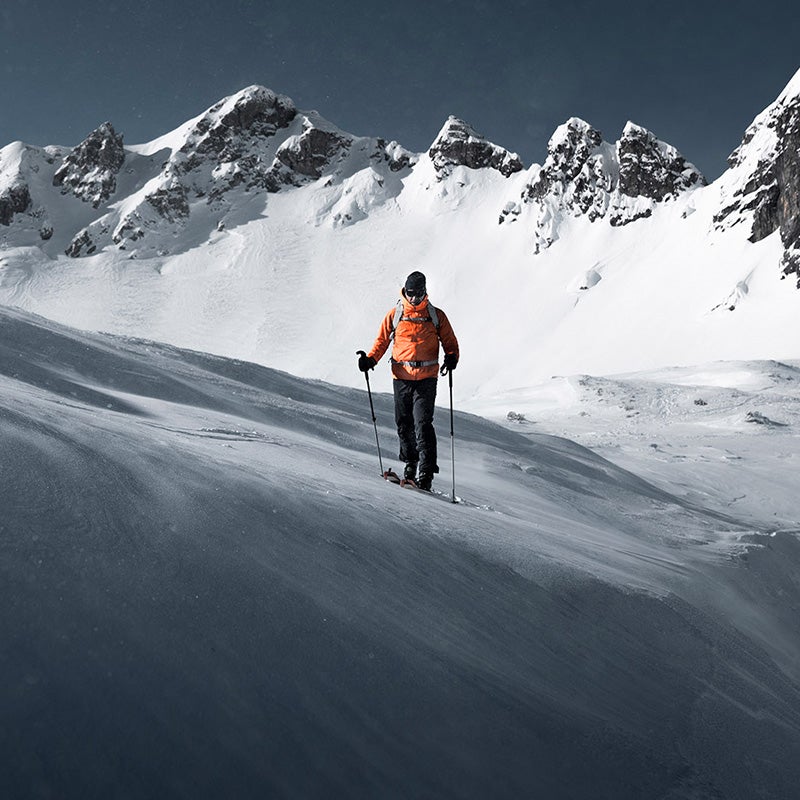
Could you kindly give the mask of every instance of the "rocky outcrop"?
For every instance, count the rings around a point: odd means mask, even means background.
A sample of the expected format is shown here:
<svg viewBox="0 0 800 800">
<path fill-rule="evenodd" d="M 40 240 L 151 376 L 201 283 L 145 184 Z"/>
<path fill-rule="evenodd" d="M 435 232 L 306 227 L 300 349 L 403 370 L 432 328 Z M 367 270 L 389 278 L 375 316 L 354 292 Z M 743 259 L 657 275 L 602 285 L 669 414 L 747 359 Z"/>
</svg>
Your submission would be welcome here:
<svg viewBox="0 0 800 800">
<path fill-rule="evenodd" d="M 210 108 L 195 124 L 186 137 L 184 144 L 171 158 L 167 170 L 167 177 L 187 177 L 196 196 L 217 199 L 226 191 L 237 186 L 266 188 L 272 159 L 267 154 L 269 142 L 279 130 L 287 128 L 298 113 L 291 99 L 259 86 L 252 86 Z"/>
<path fill-rule="evenodd" d="M 522 202 L 536 206 L 535 252 L 548 247 L 557 239 L 561 222 L 568 216 L 585 216 L 591 223 L 604 217 L 613 226 L 625 225 L 652 214 L 657 205 L 674 199 L 686 191 L 705 185 L 705 179 L 695 167 L 687 162 L 675 148 L 659 140 L 650 132 L 632 123 L 627 124 L 619 141 L 614 145 L 605 142 L 597 129 L 579 118 L 572 118 L 555 130 L 548 144 L 548 154 L 543 166 L 535 171 L 522 194 Z M 500 216 L 501 223 L 519 214 L 519 207 L 512 203 L 506 206 Z"/>
<path fill-rule="evenodd" d="M 22 213 L 30 209 L 31 205 L 31 198 L 29 189 L 26 184 L 19 183 L 11 186 L 0 192 L 0 224 L 6 226 L 10 225 L 11 221 L 15 214 Z"/>
<path fill-rule="evenodd" d="M 322 176 L 324 170 L 334 158 L 344 156 L 352 143 L 353 139 L 338 132 L 313 125 L 310 120 L 306 119 L 303 132 L 284 141 L 277 151 L 272 171 L 276 181 L 272 186 L 273 190 L 282 183 L 291 183 L 296 185 L 304 178 L 316 179 Z M 288 179 L 282 181 L 281 174 Z"/>
<path fill-rule="evenodd" d="M 91 233 L 86 229 L 82 229 L 73 239 L 65 251 L 65 255 L 76 258 L 82 255 L 89 255 L 95 252 L 97 248 L 92 238 Z"/>
<path fill-rule="evenodd" d="M 494 169 L 506 177 L 521 171 L 524 167 L 518 156 L 488 141 L 463 121 L 451 116 L 429 149 L 428 153 L 439 178 L 449 175 L 454 167 L 463 166 L 473 169 Z"/>
<path fill-rule="evenodd" d="M 56 171 L 53 178 L 53 185 L 61 188 L 63 194 L 70 193 L 96 208 L 109 199 L 116 189 L 116 176 L 125 161 L 125 152 L 123 146 L 123 137 L 117 134 L 110 122 L 106 122 L 95 130 L 66 156 L 63 163 Z"/>
<path fill-rule="evenodd" d="M 0 149 L 0 226 L 11 229 L 3 232 L 3 245 L 35 246 L 50 239 L 55 231 L 48 210 L 49 204 L 42 195 L 48 192 L 48 180 L 42 180 L 42 175 L 51 175 L 52 165 L 61 161 L 65 151 L 59 148 L 41 148 L 17 142 Z M 42 185 L 46 188 L 43 194 Z"/>
<path fill-rule="evenodd" d="M 606 213 L 610 193 L 614 187 L 613 153 L 611 147 L 604 142 L 600 133 L 589 124 L 577 118 L 572 118 L 555 131 L 548 144 L 548 155 L 543 165 L 534 179 L 525 189 L 524 200 L 542 204 L 549 200 L 555 200 L 559 206 L 587 216 L 593 221 Z"/>
<path fill-rule="evenodd" d="M 721 187 L 721 207 L 714 218 L 715 226 L 721 230 L 743 223 L 748 226 L 750 242 L 758 242 L 779 230 L 784 250 L 780 265 L 783 276 L 794 275 L 800 289 L 800 72 L 798 72 L 777 100 L 753 121 L 747 130 L 741 144 L 729 157 L 730 170 Z"/>
<path fill-rule="evenodd" d="M 619 190 L 621 194 L 630 197 L 643 197 L 659 202 L 676 197 L 685 190 L 708 184 L 703 175 L 672 146 L 660 141 L 649 131 L 628 121 L 616 146 L 616 154 L 619 167 Z"/>
<path fill-rule="evenodd" d="M 794 275 L 800 289 L 800 98 L 796 98 L 793 106 L 783 117 L 779 132 L 782 144 L 775 166 L 775 176 L 778 189 L 777 203 L 777 216 L 780 228 L 782 242 L 785 248 L 781 263 L 783 275 Z"/>
<path fill-rule="evenodd" d="M 391 172 L 399 172 L 412 166 L 418 161 L 415 155 L 404 148 L 395 141 L 388 143 L 382 138 L 376 139 L 376 147 L 371 157 L 373 161 L 386 162 Z"/>
<path fill-rule="evenodd" d="M 181 185 L 177 183 L 169 187 L 161 188 L 146 196 L 146 200 L 159 214 L 163 218 L 170 222 L 174 222 L 187 218 L 190 212 L 186 189 Z"/>
</svg>

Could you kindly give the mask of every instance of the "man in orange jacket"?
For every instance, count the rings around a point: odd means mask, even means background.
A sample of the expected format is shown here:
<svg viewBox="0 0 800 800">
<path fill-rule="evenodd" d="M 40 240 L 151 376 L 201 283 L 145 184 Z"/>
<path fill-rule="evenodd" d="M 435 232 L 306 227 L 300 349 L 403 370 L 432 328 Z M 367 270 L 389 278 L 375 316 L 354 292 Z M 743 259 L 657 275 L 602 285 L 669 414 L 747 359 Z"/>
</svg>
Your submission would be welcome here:
<svg viewBox="0 0 800 800">
<path fill-rule="evenodd" d="M 402 289 L 398 305 L 387 313 L 381 324 L 378 335 L 370 351 L 359 358 L 358 367 L 363 373 L 374 367 L 393 342 L 391 361 L 394 380 L 395 416 L 400 444 L 399 459 L 405 463 L 404 476 L 406 480 L 414 480 L 421 489 L 430 490 L 434 474 L 439 471 L 437 463 L 437 443 L 433 420 L 439 370 L 439 342 L 444 350 L 443 370 L 448 371 L 455 369 L 459 359 L 459 346 L 451 325 L 445 313 L 431 304 L 427 296 L 426 277 L 416 270 L 408 276 Z"/>
</svg>

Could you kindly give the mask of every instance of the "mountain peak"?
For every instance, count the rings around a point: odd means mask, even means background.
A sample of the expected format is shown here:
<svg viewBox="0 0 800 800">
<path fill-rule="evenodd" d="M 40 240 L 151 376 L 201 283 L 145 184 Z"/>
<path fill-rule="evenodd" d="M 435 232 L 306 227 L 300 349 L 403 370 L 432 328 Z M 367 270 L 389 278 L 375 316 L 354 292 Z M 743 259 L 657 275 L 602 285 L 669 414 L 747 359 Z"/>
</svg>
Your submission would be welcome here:
<svg viewBox="0 0 800 800">
<path fill-rule="evenodd" d="M 616 146 L 619 166 L 619 192 L 629 197 L 643 197 L 660 202 L 670 196 L 676 196 L 682 191 L 698 185 L 706 185 L 707 181 L 695 166 L 687 162 L 675 147 L 660 140 L 649 130 L 629 121 L 623 130 L 622 135 Z"/>
<path fill-rule="evenodd" d="M 549 141 L 547 150 L 548 154 L 542 169 L 541 176 L 542 180 L 538 182 L 538 191 L 546 190 L 554 181 L 570 181 L 575 179 L 603 142 L 601 133 L 587 122 L 577 117 L 571 117 L 563 124 L 557 127 Z"/>
<path fill-rule="evenodd" d="M 55 173 L 53 179 L 53 185 L 61 187 L 63 194 L 70 193 L 85 202 L 90 202 L 95 209 L 116 191 L 116 176 L 125 160 L 122 135 L 118 135 L 110 122 L 105 122 L 87 136 L 83 142 L 71 150 Z"/>
<path fill-rule="evenodd" d="M 651 215 L 657 203 L 676 198 L 681 192 L 707 184 L 705 179 L 695 167 L 687 162 L 675 148 L 659 140 L 652 132 L 629 121 L 615 145 L 605 142 L 600 132 L 584 119 L 572 117 L 556 129 L 548 142 L 548 154 L 544 164 L 525 189 L 523 201 L 539 205 L 535 252 L 548 247 L 558 238 L 558 229 L 564 216 L 586 216 L 590 222 L 607 216 L 611 225 L 620 226 Z"/>
<path fill-rule="evenodd" d="M 454 167 L 463 166 L 473 169 L 491 168 L 496 170 L 506 177 L 522 170 L 523 164 L 517 155 L 489 141 L 463 120 L 451 115 L 446 122 L 428 151 L 429 155 L 440 178 L 450 174 Z"/>
<path fill-rule="evenodd" d="M 196 120 L 179 151 L 186 158 L 180 169 L 188 171 L 194 168 L 197 156 L 212 156 L 221 163 L 234 161 L 241 155 L 243 146 L 246 141 L 271 138 L 280 128 L 286 128 L 298 113 L 292 99 L 259 85 L 252 85 L 218 102 Z"/>
<path fill-rule="evenodd" d="M 741 143 L 729 158 L 730 169 L 721 180 L 720 209 L 713 219 L 717 229 L 725 229 L 744 221 L 750 230 L 749 240 L 756 243 L 779 230 L 784 250 L 780 266 L 785 275 L 795 274 L 800 289 L 800 183 L 800 71 L 798 71 L 773 103 L 757 116 L 747 129 Z"/>
</svg>

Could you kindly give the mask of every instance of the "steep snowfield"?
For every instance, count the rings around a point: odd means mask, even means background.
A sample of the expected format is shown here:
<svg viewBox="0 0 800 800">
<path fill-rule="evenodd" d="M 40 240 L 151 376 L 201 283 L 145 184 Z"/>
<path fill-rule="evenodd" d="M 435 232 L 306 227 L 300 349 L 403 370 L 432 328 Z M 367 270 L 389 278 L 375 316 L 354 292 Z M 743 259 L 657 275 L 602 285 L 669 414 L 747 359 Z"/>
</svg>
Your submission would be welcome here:
<svg viewBox="0 0 800 800">
<path fill-rule="evenodd" d="M 304 797 L 791 798 L 800 778 L 800 546 L 797 513 L 797 365 L 753 363 L 623 378 L 552 382 L 524 399 L 546 423 L 510 422 L 504 427 L 457 412 L 457 504 L 381 482 L 365 392 L 300 379 L 259 366 L 144 341 L 80 333 L 18 311 L 0 312 L 0 433 L 3 443 L 0 533 L 1 784 L 5 797 Z M 376 404 L 384 463 L 396 465 L 390 396 L 378 394 Z M 770 472 L 780 458 L 785 465 L 765 500 L 739 498 L 761 465 Z M 626 470 L 568 439 L 537 432 L 541 428 L 568 430 L 631 468 Z M 447 490 L 452 472 L 443 415 L 440 489 Z M 572 395 L 572 403 L 547 404 L 546 392 Z M 766 470 L 752 490 L 767 493 Z M 739 459 L 744 471 L 727 469 L 727 459 Z M 763 425 L 742 420 L 758 410 Z"/>
</svg>

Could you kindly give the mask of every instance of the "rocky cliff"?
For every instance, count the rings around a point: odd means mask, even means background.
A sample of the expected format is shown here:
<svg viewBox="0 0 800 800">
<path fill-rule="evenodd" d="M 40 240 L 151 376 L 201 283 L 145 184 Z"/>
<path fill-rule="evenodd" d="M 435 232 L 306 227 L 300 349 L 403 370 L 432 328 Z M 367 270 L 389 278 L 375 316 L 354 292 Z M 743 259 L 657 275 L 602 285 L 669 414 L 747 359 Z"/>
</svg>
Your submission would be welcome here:
<svg viewBox="0 0 800 800">
<path fill-rule="evenodd" d="M 491 168 L 506 177 L 523 170 L 523 164 L 516 154 L 488 141 L 465 122 L 451 115 L 429 149 L 428 154 L 440 179 L 449 175 L 455 166 L 463 166 L 473 169 Z"/>
<path fill-rule="evenodd" d="M 106 122 L 95 130 L 79 145 L 69 152 L 53 176 L 53 185 L 61 188 L 63 194 L 70 193 L 84 202 L 88 202 L 95 208 L 107 201 L 116 190 L 116 177 L 125 160 L 125 154 L 122 136 L 116 133 L 111 123 Z"/>
<path fill-rule="evenodd" d="M 748 228 L 750 241 L 757 242 L 779 230 L 784 250 L 780 264 L 783 276 L 794 275 L 800 289 L 800 72 L 798 72 L 775 102 L 759 115 L 748 128 L 740 145 L 729 157 L 730 170 L 721 180 L 720 207 L 714 218 L 716 229 L 723 230 L 743 223 Z"/>
<path fill-rule="evenodd" d="M 535 169 L 522 194 L 522 203 L 534 206 L 536 210 L 535 251 L 540 252 L 557 240 L 564 218 L 584 216 L 590 221 L 605 219 L 613 226 L 621 226 L 651 215 L 658 205 L 674 199 L 684 192 L 706 185 L 705 177 L 673 147 L 659 140 L 648 130 L 628 122 L 620 139 L 613 145 L 605 141 L 600 132 L 587 122 L 578 118 L 571 118 L 557 129 L 549 141 L 547 157 L 542 167 Z M 512 202 L 501 213 L 500 222 L 520 213 L 520 206 Z"/>
</svg>

